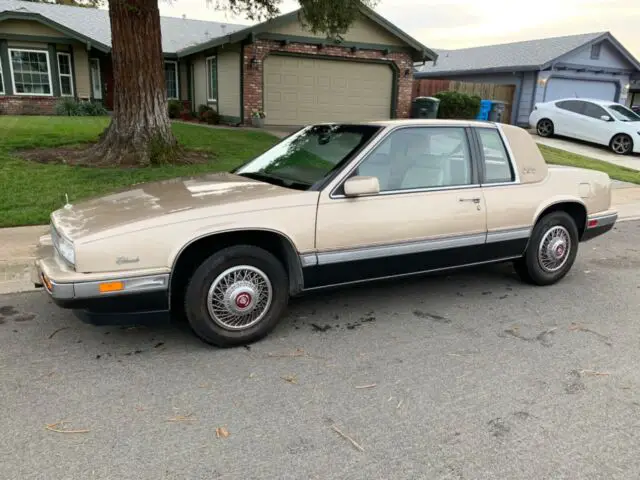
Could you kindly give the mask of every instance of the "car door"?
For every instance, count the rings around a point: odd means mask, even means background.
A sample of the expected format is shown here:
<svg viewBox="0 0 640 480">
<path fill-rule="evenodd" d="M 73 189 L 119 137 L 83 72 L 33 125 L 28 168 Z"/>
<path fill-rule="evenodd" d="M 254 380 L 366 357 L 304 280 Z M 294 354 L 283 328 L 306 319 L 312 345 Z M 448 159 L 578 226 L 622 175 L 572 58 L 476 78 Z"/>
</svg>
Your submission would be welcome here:
<svg viewBox="0 0 640 480">
<path fill-rule="evenodd" d="M 483 248 L 486 240 L 486 222 L 485 203 L 472 158 L 468 129 L 456 126 L 405 126 L 394 128 L 383 137 L 375 147 L 353 165 L 327 189 L 321 193 L 318 207 L 316 237 L 317 265 L 312 275 L 305 275 L 306 288 L 415 273 L 482 261 Z M 355 176 L 371 176 L 379 179 L 380 193 L 365 196 L 347 197 L 344 192 L 344 181 Z"/>
<path fill-rule="evenodd" d="M 554 124 L 554 130 L 556 134 L 573 138 L 578 138 L 578 124 L 581 119 L 583 107 L 583 102 L 576 100 L 566 100 L 562 101 L 556 102 L 556 108 L 552 120 Z"/>
<path fill-rule="evenodd" d="M 579 134 L 579 138 L 591 142 L 607 145 L 614 134 L 614 129 L 615 121 L 609 112 L 599 105 L 591 102 L 585 101 L 583 111 L 578 126 Z M 603 120 L 603 117 L 608 117 L 610 120 Z"/>
</svg>

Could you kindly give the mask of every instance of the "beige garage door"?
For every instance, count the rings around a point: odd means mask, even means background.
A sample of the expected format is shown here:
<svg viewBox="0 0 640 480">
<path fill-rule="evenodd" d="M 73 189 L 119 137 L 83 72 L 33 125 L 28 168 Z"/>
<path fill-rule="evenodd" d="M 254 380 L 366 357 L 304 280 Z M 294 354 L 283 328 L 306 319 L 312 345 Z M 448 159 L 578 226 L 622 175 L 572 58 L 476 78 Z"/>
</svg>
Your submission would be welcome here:
<svg viewBox="0 0 640 480">
<path fill-rule="evenodd" d="M 271 125 L 301 125 L 319 122 L 352 122 L 389 119 L 392 99 L 392 69 L 387 65 L 362 63 L 356 62 L 273 55 L 266 58 L 264 65 L 264 95 L 266 119 L 265 123 Z"/>
</svg>

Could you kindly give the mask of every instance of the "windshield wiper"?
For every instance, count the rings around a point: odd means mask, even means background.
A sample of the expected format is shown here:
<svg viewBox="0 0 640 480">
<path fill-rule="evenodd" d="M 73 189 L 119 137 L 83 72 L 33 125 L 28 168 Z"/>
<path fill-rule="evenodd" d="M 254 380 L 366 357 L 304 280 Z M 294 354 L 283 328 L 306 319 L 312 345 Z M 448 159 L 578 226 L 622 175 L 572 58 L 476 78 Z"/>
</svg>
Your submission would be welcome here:
<svg viewBox="0 0 640 480">
<path fill-rule="evenodd" d="M 292 188 L 300 190 L 304 190 L 309 189 L 310 185 L 306 183 L 293 180 L 290 180 L 267 174 L 264 173 L 250 172 L 238 174 L 241 176 L 252 179 L 287 188 Z"/>
</svg>

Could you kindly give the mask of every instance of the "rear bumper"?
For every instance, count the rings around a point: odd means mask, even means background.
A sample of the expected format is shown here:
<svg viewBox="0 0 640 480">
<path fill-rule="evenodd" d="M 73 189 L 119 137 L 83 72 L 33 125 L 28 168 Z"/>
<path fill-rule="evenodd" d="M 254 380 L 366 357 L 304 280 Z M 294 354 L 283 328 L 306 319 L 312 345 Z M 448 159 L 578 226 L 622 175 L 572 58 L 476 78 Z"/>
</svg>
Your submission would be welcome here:
<svg viewBox="0 0 640 480">
<path fill-rule="evenodd" d="M 41 243 L 38 250 L 47 254 L 35 262 L 32 272 L 32 281 L 38 287 L 42 287 L 55 304 L 62 308 L 71 310 L 84 322 L 96 325 L 124 325 L 158 323 L 169 319 L 169 297 L 168 293 L 169 273 L 142 275 L 124 271 L 102 276 L 98 279 L 67 281 L 65 275 L 65 266 L 46 245 Z M 65 277 L 65 281 L 58 280 Z"/>
<path fill-rule="evenodd" d="M 600 236 L 612 230 L 618 218 L 618 214 L 615 210 L 601 213 L 588 216 L 587 223 L 585 230 L 580 241 L 584 242 Z"/>
</svg>

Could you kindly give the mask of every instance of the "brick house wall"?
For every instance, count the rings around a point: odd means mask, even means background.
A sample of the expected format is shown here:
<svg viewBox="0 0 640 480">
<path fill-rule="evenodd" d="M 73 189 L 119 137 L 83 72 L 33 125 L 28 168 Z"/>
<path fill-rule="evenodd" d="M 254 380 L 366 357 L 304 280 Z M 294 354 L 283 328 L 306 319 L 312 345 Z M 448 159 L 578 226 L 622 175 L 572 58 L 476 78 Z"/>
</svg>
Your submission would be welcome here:
<svg viewBox="0 0 640 480">
<path fill-rule="evenodd" d="M 331 45 L 321 47 L 317 45 L 294 43 L 283 45 L 278 41 L 258 40 L 253 43 L 245 46 L 243 50 L 244 74 L 243 94 L 245 123 L 251 123 L 251 111 L 263 109 L 263 60 L 272 52 L 285 52 L 312 55 L 377 60 L 383 60 L 395 63 L 398 70 L 397 81 L 396 118 L 408 118 L 410 114 L 413 82 L 413 62 L 409 53 L 397 52 L 391 52 L 386 56 L 384 51 L 370 50 L 358 50 L 354 52 L 349 48 Z M 256 57 L 256 64 L 252 67 L 251 60 Z M 410 73 L 405 76 L 407 69 Z"/>
<path fill-rule="evenodd" d="M 55 112 L 55 106 L 59 99 L 55 97 L 29 96 L 8 96 L 0 95 L 0 114 L 9 115 L 53 115 Z"/>
</svg>

